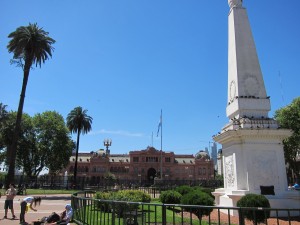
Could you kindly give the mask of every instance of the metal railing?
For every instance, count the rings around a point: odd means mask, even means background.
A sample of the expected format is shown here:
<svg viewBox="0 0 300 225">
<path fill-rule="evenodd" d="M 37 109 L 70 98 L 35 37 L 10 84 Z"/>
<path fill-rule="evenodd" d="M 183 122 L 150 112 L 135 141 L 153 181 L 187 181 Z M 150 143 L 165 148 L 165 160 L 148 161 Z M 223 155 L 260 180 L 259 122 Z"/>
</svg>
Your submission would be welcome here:
<svg viewBox="0 0 300 225">
<path fill-rule="evenodd" d="M 130 202 L 122 201 L 102 200 L 94 198 L 95 191 L 84 191 L 73 194 L 71 199 L 74 212 L 73 220 L 78 224 L 83 225 L 142 225 L 147 224 L 171 225 L 218 224 L 236 224 L 245 225 L 247 221 L 246 214 L 252 217 L 253 224 L 257 224 L 262 221 L 265 224 L 282 224 L 283 220 L 287 224 L 294 225 L 296 221 L 300 223 L 300 209 L 285 209 L 263 208 L 220 207 L 192 205 L 166 204 L 156 203 Z M 280 217 L 283 213 L 285 217 Z M 272 217 L 268 219 L 271 213 Z"/>
<path fill-rule="evenodd" d="M 113 188 L 116 184 L 123 189 L 128 189 L 132 188 L 135 189 L 139 187 L 150 187 L 154 186 L 160 189 L 169 189 L 176 186 L 186 185 L 193 186 L 198 186 L 212 188 L 214 189 L 223 186 L 223 181 L 215 179 L 207 180 L 170 180 L 172 179 L 161 181 L 159 185 L 155 185 L 154 183 L 147 180 L 134 180 L 128 179 L 124 180 L 118 179 L 116 180 L 102 179 L 96 182 L 91 179 L 87 177 L 78 176 L 76 185 L 74 187 L 73 176 L 69 175 L 70 176 L 48 175 L 43 175 L 38 177 L 32 178 L 22 175 L 16 175 L 14 183 L 17 186 L 24 185 L 28 188 L 32 188 L 53 189 L 75 189 L 79 190 L 92 189 L 99 189 L 97 190 Z M 0 183 L 4 184 L 5 180 L 0 178 Z"/>
</svg>

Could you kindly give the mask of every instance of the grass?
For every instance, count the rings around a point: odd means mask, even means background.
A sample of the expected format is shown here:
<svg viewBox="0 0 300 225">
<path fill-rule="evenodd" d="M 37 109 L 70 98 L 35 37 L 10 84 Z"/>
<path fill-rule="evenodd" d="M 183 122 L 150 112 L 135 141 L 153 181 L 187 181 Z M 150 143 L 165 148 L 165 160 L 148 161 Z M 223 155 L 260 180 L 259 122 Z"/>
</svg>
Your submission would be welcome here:
<svg viewBox="0 0 300 225">
<path fill-rule="evenodd" d="M 60 190 L 46 189 L 26 189 L 26 194 L 23 195 L 39 195 L 56 194 L 72 194 L 78 192 L 78 190 L 62 190 L 64 189 Z M 5 192 L 5 189 L 0 189 L 0 190 L 2 194 L 3 196 Z"/>
<path fill-rule="evenodd" d="M 110 210 L 103 211 L 98 208 L 99 204 L 93 204 L 92 200 L 87 206 L 82 208 L 78 213 L 85 216 L 86 219 L 89 224 L 102 224 L 111 223 L 111 221 L 115 221 L 115 224 L 121 225 L 126 224 L 126 219 L 130 217 L 133 218 L 130 215 L 125 217 L 118 217 L 117 214 L 113 214 Z M 156 201 L 155 202 L 151 201 L 151 204 L 144 204 L 142 207 L 141 204 L 138 208 L 139 215 L 137 218 L 139 224 L 162 224 L 163 213 L 163 209 L 161 203 Z M 200 224 L 200 220 L 190 217 L 192 216 L 182 216 L 181 209 L 177 207 L 171 208 L 166 208 L 166 220 L 168 224 Z M 205 221 L 201 221 L 201 225 L 205 225 L 209 223 Z M 128 207 L 123 208 L 127 211 Z"/>
<path fill-rule="evenodd" d="M 26 189 L 27 196 L 28 195 L 34 195 L 45 194 L 43 195 L 48 194 L 72 194 L 78 192 L 78 190 L 60 190 L 44 189 Z"/>
</svg>

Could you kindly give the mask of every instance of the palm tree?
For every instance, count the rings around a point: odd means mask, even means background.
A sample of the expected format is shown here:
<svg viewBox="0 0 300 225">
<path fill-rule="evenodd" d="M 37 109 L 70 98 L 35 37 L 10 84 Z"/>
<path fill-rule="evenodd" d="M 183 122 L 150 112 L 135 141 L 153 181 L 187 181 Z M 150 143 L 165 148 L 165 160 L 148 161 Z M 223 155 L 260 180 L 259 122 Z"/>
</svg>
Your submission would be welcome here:
<svg viewBox="0 0 300 225">
<path fill-rule="evenodd" d="M 37 26 L 36 22 L 35 24 L 28 23 L 30 24 L 27 26 L 20 26 L 13 32 L 8 35 L 8 38 L 12 38 L 7 46 L 8 52 L 14 54 L 13 58 L 13 62 L 17 62 L 18 64 L 22 66 L 23 72 L 23 80 L 19 103 L 15 127 L 13 137 L 12 143 L 9 147 L 7 153 L 7 159 L 9 163 L 9 168 L 6 182 L 6 186 L 14 181 L 15 169 L 15 164 L 17 144 L 20 131 L 20 127 L 22 116 L 24 103 L 27 84 L 31 67 L 34 65 L 39 66 L 52 56 L 52 52 L 54 49 L 51 45 L 55 43 L 55 40 L 49 37 L 47 32 Z"/>
<path fill-rule="evenodd" d="M 93 118 L 87 115 L 87 110 L 83 110 L 82 107 L 76 107 L 68 114 L 67 119 L 67 126 L 71 133 L 77 133 L 76 153 L 75 159 L 74 174 L 74 185 L 76 185 L 77 168 L 78 156 L 79 145 L 80 133 L 84 134 L 88 133 L 91 129 L 91 126 Z"/>
</svg>

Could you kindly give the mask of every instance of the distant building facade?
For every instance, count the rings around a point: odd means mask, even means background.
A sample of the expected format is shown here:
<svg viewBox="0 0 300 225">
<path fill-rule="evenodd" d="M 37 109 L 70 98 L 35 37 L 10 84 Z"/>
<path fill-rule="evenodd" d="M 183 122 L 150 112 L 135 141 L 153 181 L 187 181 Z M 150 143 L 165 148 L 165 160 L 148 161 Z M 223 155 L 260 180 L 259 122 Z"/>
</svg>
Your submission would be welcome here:
<svg viewBox="0 0 300 225">
<path fill-rule="evenodd" d="M 218 175 L 223 175 L 223 166 L 222 153 L 222 149 L 219 149 L 218 153 L 217 162 L 217 171 Z"/>
<path fill-rule="evenodd" d="M 211 147 L 211 157 L 213 160 L 215 164 L 215 169 L 217 169 L 217 159 L 218 155 L 217 148 L 217 143 L 215 142 L 214 141 Z"/>
<path fill-rule="evenodd" d="M 153 183 L 155 178 L 161 178 L 165 181 L 174 181 L 174 182 L 183 180 L 194 181 L 207 180 L 214 179 L 214 161 L 203 151 L 201 151 L 195 155 L 174 154 L 174 152 L 167 152 L 158 150 L 152 147 L 148 147 L 144 150 L 130 151 L 129 154 L 116 154 L 106 155 L 104 150 L 100 150 L 96 152 L 86 153 L 79 153 L 77 171 L 77 176 L 79 179 L 84 177 L 89 183 L 98 184 L 102 182 L 108 174 L 113 174 L 117 180 L 122 181 L 122 180 L 135 181 L 139 183 Z M 68 173 L 69 176 L 74 173 L 75 155 L 71 155 L 69 166 L 60 172 L 63 174 Z"/>
<path fill-rule="evenodd" d="M 0 165 L 0 173 L 7 173 L 8 171 L 8 166 L 3 162 L 1 162 Z M 15 175 L 21 175 L 22 173 L 22 169 L 15 169 Z"/>
</svg>

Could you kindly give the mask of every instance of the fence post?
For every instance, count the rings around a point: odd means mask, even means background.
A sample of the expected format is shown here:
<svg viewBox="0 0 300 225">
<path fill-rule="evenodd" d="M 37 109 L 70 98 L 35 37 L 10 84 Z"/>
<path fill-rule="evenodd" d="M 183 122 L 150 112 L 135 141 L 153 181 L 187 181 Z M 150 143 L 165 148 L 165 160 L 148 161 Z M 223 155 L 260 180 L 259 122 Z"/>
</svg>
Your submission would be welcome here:
<svg viewBox="0 0 300 225">
<path fill-rule="evenodd" d="M 115 211 L 116 213 L 115 208 L 115 203 L 113 200 L 112 205 L 112 222 L 111 220 L 112 224 L 113 225 L 115 225 L 115 219 L 116 221 L 115 215 Z"/>
<path fill-rule="evenodd" d="M 165 216 L 167 216 L 166 213 L 166 206 L 164 203 L 162 206 L 162 225 L 166 225 L 167 221 L 167 217 Z"/>
<path fill-rule="evenodd" d="M 86 203 L 87 205 L 86 199 L 83 199 L 83 210 L 84 208 L 83 213 L 83 224 L 86 224 Z"/>
<path fill-rule="evenodd" d="M 239 225 L 244 225 L 245 224 L 244 221 L 243 211 L 241 207 L 238 209 L 239 219 Z"/>
</svg>

